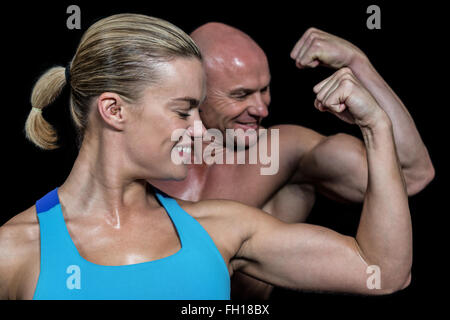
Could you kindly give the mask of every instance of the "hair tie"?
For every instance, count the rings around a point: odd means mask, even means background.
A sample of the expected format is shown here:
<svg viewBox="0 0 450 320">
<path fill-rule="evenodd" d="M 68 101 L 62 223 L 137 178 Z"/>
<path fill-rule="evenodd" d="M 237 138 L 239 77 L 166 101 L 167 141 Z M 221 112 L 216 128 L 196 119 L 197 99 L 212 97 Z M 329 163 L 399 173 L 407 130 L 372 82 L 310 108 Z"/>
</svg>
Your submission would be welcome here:
<svg viewBox="0 0 450 320">
<path fill-rule="evenodd" d="M 42 109 L 37 107 L 32 107 L 32 109 L 36 110 L 36 111 L 41 113 L 42 111 Z"/>
<path fill-rule="evenodd" d="M 70 74 L 70 61 L 65 68 L 65 77 L 66 83 L 70 85 L 70 79 L 71 81 Z"/>
</svg>

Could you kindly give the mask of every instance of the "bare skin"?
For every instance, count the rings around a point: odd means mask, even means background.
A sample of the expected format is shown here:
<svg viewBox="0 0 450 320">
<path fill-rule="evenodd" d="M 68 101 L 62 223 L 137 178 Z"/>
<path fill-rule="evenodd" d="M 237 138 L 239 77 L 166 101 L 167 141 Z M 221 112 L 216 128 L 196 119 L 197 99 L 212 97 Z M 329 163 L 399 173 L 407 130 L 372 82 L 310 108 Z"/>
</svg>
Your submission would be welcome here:
<svg viewBox="0 0 450 320">
<path fill-rule="evenodd" d="M 256 208 L 232 201 L 216 200 L 193 202 L 178 200 L 181 206 L 199 222 L 212 237 L 232 275 L 237 271 L 273 285 L 296 289 L 323 290 L 364 294 L 389 294 L 409 285 L 412 260 L 412 246 L 411 223 L 406 190 L 396 153 L 391 121 L 367 90 L 359 83 L 348 68 L 318 85 L 317 94 L 328 92 L 330 97 L 322 101 L 322 107 L 336 114 L 350 113 L 351 121 L 361 128 L 367 155 L 369 182 L 364 199 L 359 228 L 355 237 L 344 236 L 326 228 L 301 223 L 287 224 Z M 199 118 L 197 108 L 190 101 L 201 101 L 204 94 L 201 63 L 197 60 L 180 58 L 167 63 L 164 79 L 160 85 L 148 89 L 136 106 L 127 104 L 115 93 L 105 92 L 97 98 L 91 111 L 87 133 L 71 173 L 59 190 L 65 222 L 77 249 L 86 260 L 103 265 L 122 265 L 149 261 L 171 255 L 181 248 L 179 240 L 169 218 L 148 188 L 147 181 L 161 179 L 183 179 L 187 173 L 187 167 L 171 163 L 171 152 L 177 148 L 178 142 L 171 141 L 171 132 L 175 129 L 184 128 L 187 135 L 194 139 L 193 122 Z M 33 295 L 39 273 L 39 227 L 34 206 L 14 217 L 0 229 L 0 299 L 30 299 Z M 368 289 L 366 267 L 372 264 L 380 266 L 382 288 L 375 290 Z M 141 139 L 149 135 L 153 139 Z M 181 97 L 191 97 L 186 101 Z"/>
<path fill-rule="evenodd" d="M 290 125 L 278 125 L 273 127 L 280 130 L 280 168 L 276 175 L 266 176 L 260 175 L 260 165 L 205 164 L 199 165 L 189 165 L 187 177 L 184 181 L 152 181 L 154 185 L 170 195 L 184 200 L 195 201 L 210 199 L 230 199 L 259 208 L 288 223 L 304 222 L 314 204 L 316 191 L 333 199 L 362 203 L 368 182 L 367 156 L 363 141 L 347 134 L 338 134 L 327 137 L 305 127 Z M 202 120 L 206 128 L 216 128 L 224 133 L 226 129 L 249 128 L 259 128 L 262 119 L 267 116 L 270 102 L 270 73 L 267 59 L 263 51 L 251 38 L 234 28 L 218 23 L 209 23 L 197 29 L 191 35 L 202 51 L 207 78 L 207 98 L 200 107 Z M 373 96 L 392 121 L 400 164 L 405 178 L 408 195 L 414 195 L 425 187 L 434 177 L 434 170 L 430 158 L 410 115 L 401 101 L 376 71 L 365 54 L 355 46 L 347 41 L 317 29 L 310 28 L 303 35 L 290 53 L 298 68 L 312 68 L 322 65 L 337 69 L 348 68 L 354 76 Z M 255 298 L 267 299 L 272 289 L 269 285 L 237 273 L 232 281 L 233 297 L 240 299 Z M 328 111 L 317 102 L 327 97 L 322 94 L 318 96 L 314 105 L 320 111 Z M 347 112 L 337 115 L 341 120 L 349 121 Z"/>
</svg>

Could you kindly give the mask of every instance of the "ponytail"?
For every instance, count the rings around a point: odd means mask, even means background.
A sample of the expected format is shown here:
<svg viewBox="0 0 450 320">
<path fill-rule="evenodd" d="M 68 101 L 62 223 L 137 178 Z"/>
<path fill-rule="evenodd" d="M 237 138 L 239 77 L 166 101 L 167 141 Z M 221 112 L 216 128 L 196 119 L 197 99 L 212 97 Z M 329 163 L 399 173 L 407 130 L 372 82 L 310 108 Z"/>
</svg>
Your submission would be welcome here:
<svg viewBox="0 0 450 320">
<path fill-rule="evenodd" d="M 26 137 L 37 146 L 46 150 L 50 150 L 58 148 L 57 141 L 57 135 L 55 130 L 44 118 L 41 110 L 51 104 L 60 94 L 66 83 L 65 71 L 65 67 L 53 67 L 41 76 L 35 85 L 32 92 L 31 101 L 32 108 L 26 121 L 25 127 Z"/>
</svg>

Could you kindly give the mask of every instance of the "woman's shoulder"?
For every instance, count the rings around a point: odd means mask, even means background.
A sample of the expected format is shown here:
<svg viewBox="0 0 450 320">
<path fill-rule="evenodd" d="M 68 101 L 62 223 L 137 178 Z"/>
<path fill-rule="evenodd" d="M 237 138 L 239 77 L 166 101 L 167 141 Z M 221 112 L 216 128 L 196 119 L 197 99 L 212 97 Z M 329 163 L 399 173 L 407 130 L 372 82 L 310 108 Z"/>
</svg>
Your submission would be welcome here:
<svg viewBox="0 0 450 320">
<path fill-rule="evenodd" d="M 247 212 L 252 210 L 252 207 L 236 201 L 224 199 L 209 199 L 197 201 L 188 201 L 176 199 L 179 205 L 192 216 L 195 218 L 226 218 L 233 217 L 236 215 L 245 215 Z"/>
<path fill-rule="evenodd" d="M 36 213 L 36 209 L 34 205 L 33 206 L 16 215 L 0 227 L 0 241 L 2 242 L 7 241 L 13 243 L 22 242 L 27 242 L 35 240 L 39 240 L 39 225 Z"/>
<path fill-rule="evenodd" d="M 221 253 L 225 261 L 228 262 L 232 259 L 249 236 L 250 226 L 249 211 L 258 210 L 256 209 L 235 201 L 220 199 L 214 199 L 202 200 L 197 202 L 185 201 L 176 199 L 181 208 L 200 223 L 210 236 Z"/>
<path fill-rule="evenodd" d="M 9 287 L 8 283 L 15 278 L 16 273 L 23 270 L 23 266 L 39 252 L 39 224 L 37 219 L 35 205 L 18 214 L 0 227 L 0 285 L 1 289 L 0 295 L 3 295 L 3 288 Z"/>
<path fill-rule="evenodd" d="M 262 210 L 237 201 L 222 199 L 209 199 L 207 200 L 202 200 L 197 202 L 183 201 L 178 202 L 181 207 L 193 217 L 199 221 L 210 221 L 223 230 L 233 230 L 233 232 L 240 240 L 247 239 L 253 231 L 255 223 L 265 217 L 270 215 Z"/>
<path fill-rule="evenodd" d="M 32 242 L 39 242 L 39 224 L 37 219 L 35 206 L 33 206 L 16 215 L 3 225 L 0 228 L 0 254 L 4 253 L 4 251 L 9 251 L 14 250 L 14 257 L 20 252 L 23 252 Z"/>
</svg>

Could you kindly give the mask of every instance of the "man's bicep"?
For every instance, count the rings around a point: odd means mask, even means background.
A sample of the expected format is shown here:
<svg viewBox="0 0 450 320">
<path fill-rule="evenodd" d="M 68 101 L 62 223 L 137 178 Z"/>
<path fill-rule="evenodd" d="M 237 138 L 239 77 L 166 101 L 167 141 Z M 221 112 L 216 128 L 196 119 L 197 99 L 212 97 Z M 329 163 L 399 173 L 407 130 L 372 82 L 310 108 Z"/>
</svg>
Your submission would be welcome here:
<svg viewBox="0 0 450 320">
<path fill-rule="evenodd" d="M 294 183 L 304 183 L 306 182 L 301 171 L 298 170 L 299 164 L 303 157 L 307 154 L 326 137 L 311 129 L 296 125 L 278 125 L 270 128 L 271 129 L 279 129 L 279 152 L 280 170 L 287 170 L 286 174 L 291 177 Z"/>
<path fill-rule="evenodd" d="M 364 145 L 360 139 L 346 134 L 337 134 L 325 138 L 306 154 L 304 155 L 299 163 L 298 170 L 302 175 L 303 179 L 315 186 L 319 192 L 335 200 L 340 200 L 358 202 L 363 201 L 364 196 L 367 184 L 367 166 L 366 153 Z"/>
<path fill-rule="evenodd" d="M 239 271 L 261 280 L 275 285 L 292 289 L 304 290 L 361 293 L 371 293 L 366 285 L 367 276 L 366 272 L 367 264 L 361 256 L 354 238 L 342 235 L 323 227 L 305 224 L 285 224 L 278 221 L 266 221 L 267 226 L 259 225 L 259 230 L 244 243 L 237 255 Z"/>
<path fill-rule="evenodd" d="M 282 221 L 289 223 L 294 223 L 305 222 L 315 202 L 315 191 L 313 186 L 309 184 L 286 184 L 273 195 L 270 200 L 266 203 L 262 209 Z"/>
</svg>

